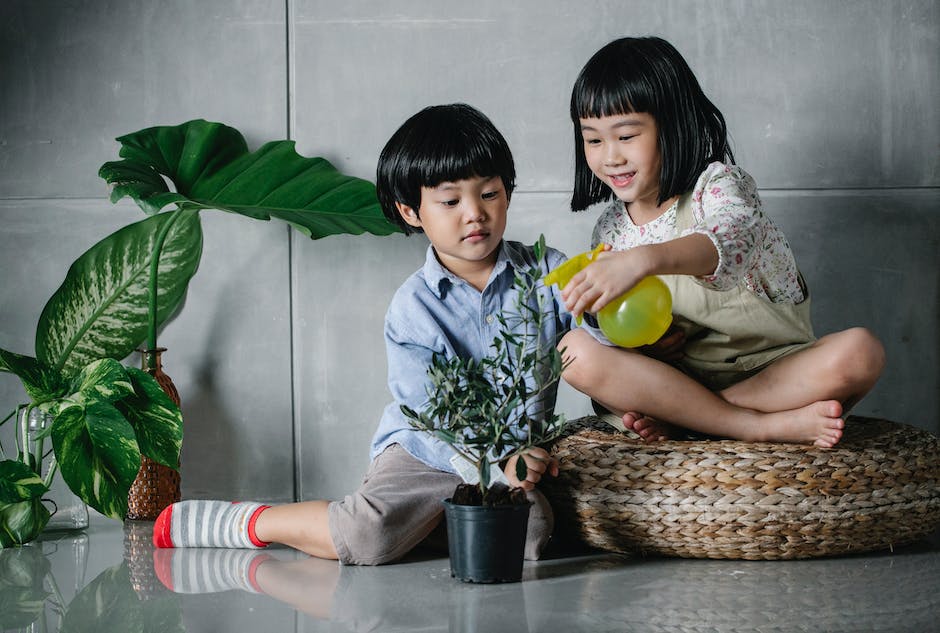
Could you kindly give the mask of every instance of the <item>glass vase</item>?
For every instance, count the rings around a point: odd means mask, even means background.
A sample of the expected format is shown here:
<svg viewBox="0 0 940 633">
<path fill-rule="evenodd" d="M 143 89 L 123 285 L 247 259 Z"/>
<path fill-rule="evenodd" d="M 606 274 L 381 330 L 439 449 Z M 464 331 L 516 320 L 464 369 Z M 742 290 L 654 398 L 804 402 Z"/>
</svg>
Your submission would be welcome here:
<svg viewBox="0 0 940 633">
<path fill-rule="evenodd" d="M 42 497 L 42 502 L 50 512 L 51 516 L 43 531 L 76 530 L 87 528 L 89 521 L 89 515 L 87 506 L 68 486 L 62 477 L 58 469 L 50 482 L 50 489 Z M 40 434 L 48 427 L 52 425 L 53 420 L 52 416 L 36 408 L 23 411 L 22 415 L 28 415 L 27 424 L 29 437 L 37 452 L 41 455 L 46 453 L 46 445 L 51 449 L 51 441 L 50 437 L 40 438 Z M 44 464 L 43 477 L 48 470 L 48 465 Z"/>
<path fill-rule="evenodd" d="M 181 499 L 180 476 L 178 471 L 158 463 L 142 455 L 140 470 L 128 493 L 128 520 L 154 521 L 164 508 Z M 142 358 L 142 370 L 152 375 L 171 400 L 179 406 L 180 400 L 178 392 L 169 376 L 162 370 L 162 354 L 167 348 L 158 348 L 151 350 L 139 350 Z"/>
</svg>

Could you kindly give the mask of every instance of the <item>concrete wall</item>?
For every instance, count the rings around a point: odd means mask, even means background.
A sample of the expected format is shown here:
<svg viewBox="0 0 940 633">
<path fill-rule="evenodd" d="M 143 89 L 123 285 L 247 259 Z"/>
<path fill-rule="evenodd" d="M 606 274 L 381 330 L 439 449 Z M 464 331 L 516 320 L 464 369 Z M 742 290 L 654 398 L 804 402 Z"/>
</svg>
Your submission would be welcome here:
<svg viewBox="0 0 940 633">
<path fill-rule="evenodd" d="M 76 256 L 114 229 L 142 217 L 132 204 L 111 205 L 96 169 L 118 154 L 114 137 L 152 125 L 175 124 L 198 117 L 225 122 L 243 131 L 253 149 L 267 140 L 294 138 L 301 154 L 325 156 L 348 173 L 372 179 L 379 148 L 405 118 L 427 104 L 466 101 L 486 111 L 507 136 L 517 159 L 520 187 L 513 199 L 508 237 L 531 242 L 542 231 L 550 242 L 571 254 L 585 250 L 594 216 L 566 211 L 573 163 L 567 100 L 572 80 L 592 52 L 616 36 L 650 34 L 663 35 L 679 48 L 729 122 L 739 163 L 758 179 L 768 212 L 785 228 L 814 294 L 814 316 L 819 334 L 857 324 L 872 328 L 886 342 L 890 361 L 881 383 L 855 412 L 885 416 L 940 433 L 940 254 L 940 115 L 940 9 L 935 1 L 597 1 L 522 0 L 357 2 L 318 0 L 95 1 L 6 0 L 0 14 L 0 347 L 31 355 L 38 314 Z M 387 398 L 382 328 L 384 309 L 395 287 L 421 263 L 426 242 L 419 237 L 333 237 L 313 242 L 279 223 L 266 223 L 212 211 L 204 213 L 205 252 L 182 313 L 164 330 L 165 366 L 182 393 L 186 426 L 183 461 L 184 495 L 192 497 L 257 498 L 273 501 L 339 496 L 354 488 L 366 466 L 368 442 Z M 16 378 L 0 374 L 0 412 L 24 399 Z M 561 406 L 572 416 L 588 411 L 584 398 L 565 390 Z"/>
</svg>

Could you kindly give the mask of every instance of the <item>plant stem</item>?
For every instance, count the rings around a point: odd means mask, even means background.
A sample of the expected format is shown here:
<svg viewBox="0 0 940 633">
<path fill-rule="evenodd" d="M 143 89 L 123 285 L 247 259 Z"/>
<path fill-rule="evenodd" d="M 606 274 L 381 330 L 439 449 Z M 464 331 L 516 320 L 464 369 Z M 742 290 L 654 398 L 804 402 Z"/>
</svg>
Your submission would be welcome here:
<svg viewBox="0 0 940 633">
<path fill-rule="evenodd" d="M 148 306 L 148 331 L 146 345 L 147 350 L 157 350 L 157 312 L 158 290 L 158 275 L 160 259 L 164 245 L 170 229 L 175 222 L 181 210 L 179 209 L 169 212 L 171 216 L 163 225 L 157 235 L 151 255 L 149 271 Z M 151 354 L 148 358 L 148 369 L 156 369 L 156 356 Z"/>
</svg>

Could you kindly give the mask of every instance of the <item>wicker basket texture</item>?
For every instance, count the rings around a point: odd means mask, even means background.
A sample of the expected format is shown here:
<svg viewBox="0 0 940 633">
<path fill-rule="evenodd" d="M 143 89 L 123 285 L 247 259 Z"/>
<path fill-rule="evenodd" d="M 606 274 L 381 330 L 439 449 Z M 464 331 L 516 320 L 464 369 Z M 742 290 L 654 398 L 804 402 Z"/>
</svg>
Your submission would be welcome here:
<svg viewBox="0 0 940 633">
<path fill-rule="evenodd" d="M 887 420 L 852 416 L 847 419 L 844 437 L 836 447 L 827 449 L 787 444 L 718 440 L 646 442 L 616 430 L 596 416 L 574 420 L 567 435 L 555 443 L 551 451 L 560 459 L 561 474 L 543 484 L 560 528 L 593 547 L 613 552 L 653 554 L 694 558 L 768 560 L 818 557 L 889 548 L 919 540 L 940 526 L 940 439 L 926 431 Z"/>
</svg>

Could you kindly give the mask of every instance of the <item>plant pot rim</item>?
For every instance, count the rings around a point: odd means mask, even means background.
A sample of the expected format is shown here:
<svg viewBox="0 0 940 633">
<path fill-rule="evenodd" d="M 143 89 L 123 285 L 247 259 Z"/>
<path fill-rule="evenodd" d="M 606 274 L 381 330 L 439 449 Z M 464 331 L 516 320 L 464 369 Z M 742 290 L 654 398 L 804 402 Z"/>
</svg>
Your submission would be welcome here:
<svg viewBox="0 0 940 633">
<path fill-rule="evenodd" d="M 527 499 L 525 503 L 509 504 L 487 505 L 489 504 L 458 504 L 452 502 L 452 496 L 441 500 L 445 507 L 458 508 L 484 508 L 492 510 L 500 510 L 529 508 L 533 505 L 533 502 Z"/>
</svg>

